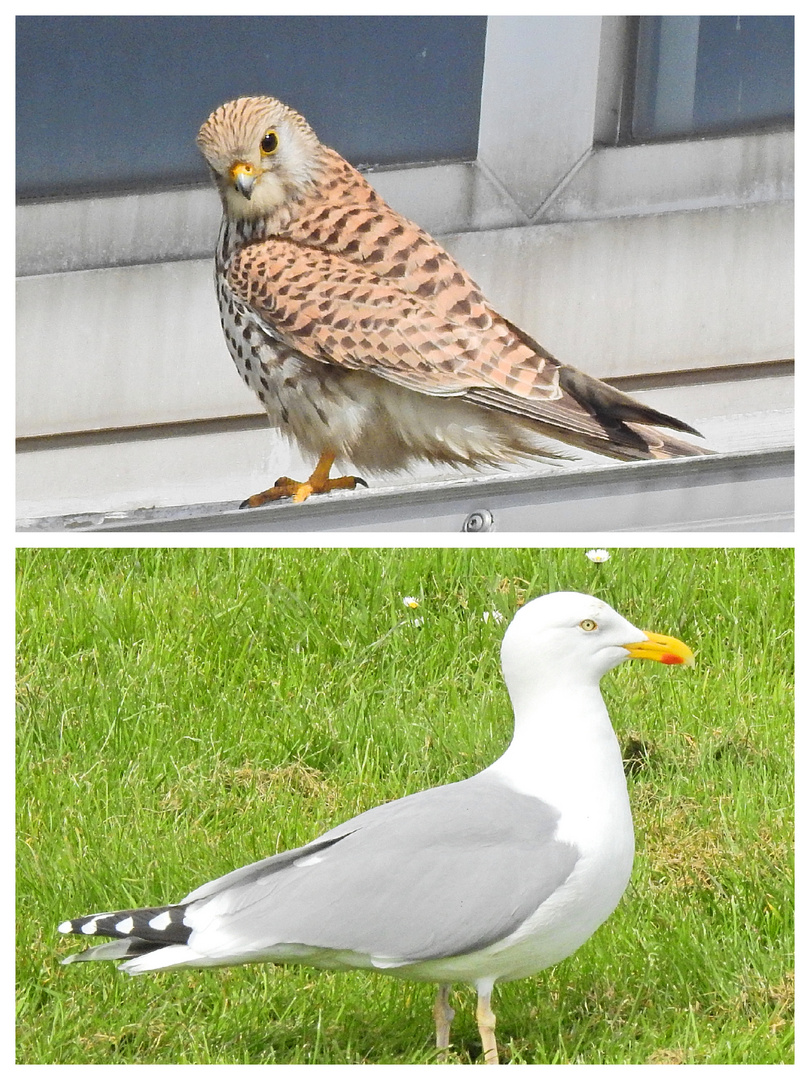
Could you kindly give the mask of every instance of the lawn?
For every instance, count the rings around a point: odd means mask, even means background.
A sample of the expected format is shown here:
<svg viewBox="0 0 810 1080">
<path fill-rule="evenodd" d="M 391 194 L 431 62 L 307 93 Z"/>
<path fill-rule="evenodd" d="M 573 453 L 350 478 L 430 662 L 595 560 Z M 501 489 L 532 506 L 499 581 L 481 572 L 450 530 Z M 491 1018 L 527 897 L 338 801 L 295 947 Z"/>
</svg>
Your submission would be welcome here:
<svg viewBox="0 0 810 1080">
<path fill-rule="evenodd" d="M 625 754 L 639 849 L 630 886 L 616 913 L 573 957 L 533 978 L 497 987 L 494 1001 L 503 1059 L 516 1063 L 632 1063 L 763 1064 L 792 1062 L 793 787 L 793 552 L 788 549 L 611 549 L 610 561 L 595 566 L 580 549 L 513 548 L 289 549 L 41 549 L 18 551 L 17 875 L 18 975 L 18 1062 L 28 1064 L 431 1063 L 433 987 L 363 972 L 334 973 L 270 966 L 162 973 L 131 979 L 107 963 L 61 967 L 58 961 L 82 943 L 56 934 L 61 920 L 97 911 L 174 901 L 208 879 L 314 836 L 362 809 L 425 787 L 464 778 L 489 764 L 510 741 L 511 713 L 497 656 L 505 622 L 525 599 L 558 588 L 597 593 L 638 626 L 682 638 L 698 653 L 694 670 L 628 662 L 604 678 L 603 691 Z M 471 988 L 456 988 L 453 1061 L 474 1062 L 480 1051 Z"/>
</svg>

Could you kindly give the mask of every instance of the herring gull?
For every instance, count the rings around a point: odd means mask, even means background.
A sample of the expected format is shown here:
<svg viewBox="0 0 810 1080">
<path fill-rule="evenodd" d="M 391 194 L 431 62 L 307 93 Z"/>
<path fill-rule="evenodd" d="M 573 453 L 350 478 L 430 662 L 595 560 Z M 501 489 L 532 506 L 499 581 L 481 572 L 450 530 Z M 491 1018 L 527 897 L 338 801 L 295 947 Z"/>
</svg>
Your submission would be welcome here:
<svg viewBox="0 0 810 1080">
<path fill-rule="evenodd" d="M 434 1012 L 437 1048 L 445 1054 L 450 1044 L 450 985 L 457 982 L 474 984 L 478 994 L 477 1019 L 486 1064 L 499 1063 L 491 996 L 495 983 L 528 977 L 574 953 L 615 909 L 629 881 L 634 855 L 633 825 L 620 749 L 599 689 L 601 676 L 631 656 L 671 664 L 693 664 L 692 650 L 674 638 L 641 631 L 596 597 L 559 591 L 539 597 L 520 608 L 504 635 L 501 653 L 502 668 L 514 710 L 514 736 L 503 756 L 469 779 L 415 793 L 363 812 L 305 845 L 256 862 L 204 884 L 175 904 L 101 913 L 61 923 L 60 932 L 114 938 L 62 961 L 122 959 L 121 969 L 133 975 L 165 968 L 224 966 L 256 962 L 293 963 L 328 969 L 368 968 L 401 978 L 438 983 Z"/>
</svg>

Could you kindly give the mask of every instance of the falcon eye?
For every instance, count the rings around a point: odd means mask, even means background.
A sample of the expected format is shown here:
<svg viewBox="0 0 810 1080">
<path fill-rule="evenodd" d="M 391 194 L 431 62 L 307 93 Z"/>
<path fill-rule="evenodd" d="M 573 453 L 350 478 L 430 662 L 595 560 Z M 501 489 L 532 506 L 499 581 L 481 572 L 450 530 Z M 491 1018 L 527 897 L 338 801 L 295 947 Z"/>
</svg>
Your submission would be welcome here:
<svg viewBox="0 0 810 1080">
<path fill-rule="evenodd" d="M 263 155 L 269 156 L 276 152 L 279 144 L 278 136 L 275 130 L 269 129 L 263 137 L 260 143 L 260 148 Z"/>
<path fill-rule="evenodd" d="M 580 628 L 584 630 L 589 632 L 597 629 L 597 624 L 594 620 L 590 619 L 583 619 L 579 624 Z"/>
</svg>

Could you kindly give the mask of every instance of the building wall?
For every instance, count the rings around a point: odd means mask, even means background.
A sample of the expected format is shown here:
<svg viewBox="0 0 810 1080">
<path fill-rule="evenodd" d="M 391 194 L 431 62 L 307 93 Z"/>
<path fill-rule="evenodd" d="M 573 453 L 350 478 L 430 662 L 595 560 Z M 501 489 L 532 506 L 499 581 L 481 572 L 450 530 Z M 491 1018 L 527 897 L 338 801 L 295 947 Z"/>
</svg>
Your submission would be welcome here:
<svg viewBox="0 0 810 1080">
<path fill-rule="evenodd" d="M 368 177 L 391 204 L 441 238 L 505 315 L 521 325 L 560 358 L 604 378 L 671 376 L 696 383 L 706 372 L 793 358 L 793 134 L 787 130 L 631 146 L 614 145 L 624 85 L 629 20 L 616 17 L 490 17 L 487 24 L 477 159 L 372 170 Z M 236 376 L 220 332 L 212 282 L 212 255 L 219 217 L 218 198 L 211 187 L 21 202 L 18 208 L 18 500 L 22 518 L 235 499 L 312 465 L 264 426 L 257 402 Z M 702 398 L 697 392 L 688 420 L 700 427 Z M 727 382 L 728 408 L 734 410 L 735 379 Z"/>
</svg>

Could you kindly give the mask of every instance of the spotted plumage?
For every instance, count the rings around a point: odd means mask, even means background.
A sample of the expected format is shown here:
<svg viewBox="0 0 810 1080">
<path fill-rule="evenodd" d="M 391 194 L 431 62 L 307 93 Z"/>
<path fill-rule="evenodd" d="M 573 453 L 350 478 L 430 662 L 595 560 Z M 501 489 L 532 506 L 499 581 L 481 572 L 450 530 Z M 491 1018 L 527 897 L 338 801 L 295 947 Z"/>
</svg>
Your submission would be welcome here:
<svg viewBox="0 0 810 1080">
<path fill-rule="evenodd" d="M 303 117 L 273 98 L 241 98 L 216 109 L 203 126 L 197 139 L 221 194 L 223 215 L 215 263 L 217 295 L 226 342 L 240 375 L 263 403 L 271 423 L 320 461 L 312 477 L 302 485 L 283 477 L 274 487 L 246 501 L 251 506 L 290 494 L 299 501 L 315 491 L 354 486 L 357 477 L 327 478 L 335 458 L 372 470 L 398 470 L 423 460 L 470 466 L 499 465 L 527 458 L 560 456 L 543 441 L 548 437 L 623 460 L 703 454 L 707 451 L 659 432 L 653 425 L 699 434 L 687 424 L 641 404 L 621 392 L 562 363 L 491 307 L 471 278 L 432 237 L 390 208 L 354 168 L 319 141 Z"/>
</svg>

